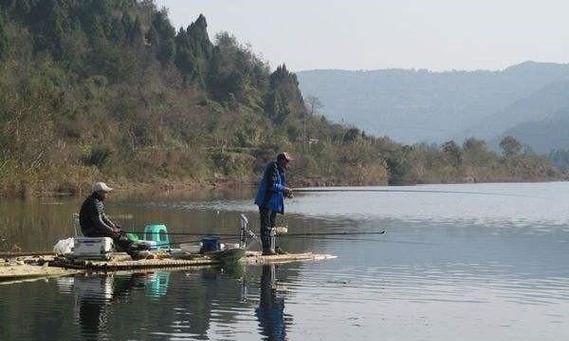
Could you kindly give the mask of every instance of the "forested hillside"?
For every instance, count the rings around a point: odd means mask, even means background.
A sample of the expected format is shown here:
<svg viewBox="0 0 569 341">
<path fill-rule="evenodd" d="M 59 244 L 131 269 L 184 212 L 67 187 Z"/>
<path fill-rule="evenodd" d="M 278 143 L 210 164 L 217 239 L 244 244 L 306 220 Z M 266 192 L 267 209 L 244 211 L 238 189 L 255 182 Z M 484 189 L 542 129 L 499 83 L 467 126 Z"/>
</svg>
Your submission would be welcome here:
<svg viewBox="0 0 569 341">
<path fill-rule="evenodd" d="M 325 106 L 328 117 L 335 121 L 343 121 L 365 127 L 370 133 L 385 135 L 406 143 L 427 142 L 441 142 L 452 138 L 462 140 L 471 136 L 484 139 L 494 139 L 508 129 L 520 123 L 538 120 L 559 110 L 560 105 L 566 103 L 569 93 L 566 85 L 569 78 L 569 64 L 560 64 L 527 62 L 499 71 L 461 71 L 433 72 L 425 70 L 387 70 L 365 71 L 319 70 L 298 72 L 300 84 L 303 94 L 317 96 Z"/>
<path fill-rule="evenodd" d="M 48 192 L 76 193 L 87 189 L 94 180 L 105 180 L 116 186 L 125 188 L 140 184 L 157 184 L 170 187 L 182 184 L 207 184 L 225 181 L 255 181 L 263 164 L 281 150 L 291 151 L 297 158 L 291 171 L 292 184 L 367 184 L 511 180 L 537 180 L 554 178 L 558 175 L 548 162 L 534 155 L 517 152 L 501 156 L 488 151 L 483 141 L 469 140 L 462 146 L 452 141 L 440 146 L 403 146 L 384 138 L 369 137 L 359 129 L 330 123 L 315 111 L 315 102 L 302 99 L 296 76 L 283 65 L 273 69 L 228 34 L 219 34 L 212 40 L 208 35 L 206 18 L 200 14 L 190 26 L 176 30 L 170 23 L 166 10 L 157 8 L 151 0 L 0 0 L 0 193 L 4 195 L 30 196 Z"/>
<path fill-rule="evenodd" d="M 565 145 L 559 145 L 553 141 L 548 141 L 547 135 L 537 135 L 531 136 L 531 130 L 526 134 L 518 134 L 517 125 L 532 127 L 537 122 L 544 120 L 556 115 L 559 115 L 559 111 L 565 108 L 569 108 L 569 81 L 558 81 L 547 85 L 528 96 L 520 99 L 503 109 L 479 121 L 483 122 L 469 129 L 470 133 L 483 138 L 498 140 L 505 135 L 514 134 L 520 139 L 531 146 L 537 151 L 548 153 L 552 147 L 553 148 L 565 147 Z M 564 125 L 558 128 L 569 129 L 569 126 Z M 550 148 L 543 149 L 548 144 Z"/>
</svg>

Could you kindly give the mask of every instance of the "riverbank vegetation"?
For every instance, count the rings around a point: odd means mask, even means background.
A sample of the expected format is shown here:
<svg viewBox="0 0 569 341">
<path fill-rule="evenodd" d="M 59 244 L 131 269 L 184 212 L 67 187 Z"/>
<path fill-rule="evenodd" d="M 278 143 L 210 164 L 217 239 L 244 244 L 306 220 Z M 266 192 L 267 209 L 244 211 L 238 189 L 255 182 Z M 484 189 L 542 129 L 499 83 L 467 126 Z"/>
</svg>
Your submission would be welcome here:
<svg viewBox="0 0 569 341">
<path fill-rule="evenodd" d="M 190 25 L 175 31 L 165 9 L 158 9 L 151 0 L 0 0 L 0 194 L 8 196 L 28 196 L 51 192 L 76 193 L 87 190 L 95 180 L 104 180 L 121 187 L 142 183 L 169 186 L 181 184 L 209 184 L 227 181 L 255 182 L 262 170 L 263 164 L 281 150 L 291 151 L 297 157 L 289 176 L 293 185 L 370 185 L 478 181 L 535 181 L 559 178 L 559 174 L 547 160 L 521 148 L 503 146 L 504 154 L 491 152 L 482 140 L 470 139 L 460 145 L 453 141 L 438 145 L 401 145 L 385 137 L 368 136 L 360 129 L 330 122 L 321 116 L 317 99 L 303 99 L 295 75 L 282 65 L 273 70 L 267 64 L 229 34 L 222 33 L 210 40 L 206 19 L 202 14 Z"/>
</svg>

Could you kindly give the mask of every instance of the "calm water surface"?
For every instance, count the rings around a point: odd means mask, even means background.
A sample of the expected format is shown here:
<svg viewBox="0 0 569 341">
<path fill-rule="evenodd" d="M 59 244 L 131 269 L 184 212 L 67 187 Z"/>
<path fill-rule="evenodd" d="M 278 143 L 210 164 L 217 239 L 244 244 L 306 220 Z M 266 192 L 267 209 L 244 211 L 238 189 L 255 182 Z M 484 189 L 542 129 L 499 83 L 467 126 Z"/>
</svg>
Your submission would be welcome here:
<svg viewBox="0 0 569 341">
<path fill-rule="evenodd" d="M 289 232 L 366 231 L 388 230 L 385 235 L 306 239 L 280 238 L 281 246 L 292 251 L 312 250 L 337 255 L 337 260 L 313 263 L 297 263 L 275 266 L 253 266 L 218 269 L 209 268 L 137 273 L 118 273 L 111 276 L 82 276 L 0 285 L 0 340 L 260 340 L 487 340 L 567 340 L 569 334 L 569 183 L 522 184 L 439 185 L 410 187 L 368 188 L 374 191 L 313 193 L 299 195 L 287 204 L 288 214 L 280 223 L 289 225 Z M 163 222 L 174 232 L 237 232 L 239 212 L 245 212 L 256 227 L 257 215 L 248 190 L 238 193 L 215 193 L 202 196 L 180 196 L 117 198 L 107 204 L 109 213 L 129 229 L 139 230 L 146 222 Z M 0 202 L 0 250 L 10 250 L 15 244 L 23 250 L 48 250 L 57 239 L 72 235 L 71 214 L 77 210 L 80 200 L 49 200 L 34 203 Z"/>
</svg>

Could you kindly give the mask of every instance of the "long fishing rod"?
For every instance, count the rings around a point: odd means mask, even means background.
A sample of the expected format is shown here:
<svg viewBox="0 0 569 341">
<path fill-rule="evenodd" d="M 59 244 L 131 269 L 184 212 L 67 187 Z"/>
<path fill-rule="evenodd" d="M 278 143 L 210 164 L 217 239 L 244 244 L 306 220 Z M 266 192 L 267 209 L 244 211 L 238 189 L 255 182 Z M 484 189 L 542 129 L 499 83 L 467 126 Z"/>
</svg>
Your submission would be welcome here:
<svg viewBox="0 0 569 341">
<path fill-rule="evenodd" d="M 204 241 L 201 237 L 200 239 L 187 239 L 175 240 L 167 242 L 160 242 L 155 245 L 157 247 L 173 245 L 178 245 L 192 243 L 196 243 Z M 229 238 L 225 238 L 224 241 L 237 241 L 239 238 L 239 236 L 233 235 L 233 236 Z"/>
<path fill-rule="evenodd" d="M 526 197 L 535 198 L 531 196 L 515 194 L 499 193 L 478 192 L 472 191 L 455 191 L 433 190 L 424 190 L 402 189 L 388 189 L 366 188 L 294 188 L 293 191 L 295 193 L 321 193 L 354 192 L 371 192 L 394 193 L 425 193 L 448 194 L 459 194 L 482 195 L 498 196 L 515 197 Z"/>
<path fill-rule="evenodd" d="M 320 241 L 352 241 L 375 242 L 387 242 L 383 239 L 367 239 L 363 238 L 339 237 L 328 237 L 324 236 L 317 239 L 315 236 L 308 236 L 294 235 L 289 238 L 296 239 L 314 240 L 316 239 Z M 194 239 L 190 240 L 171 241 L 170 243 L 165 242 L 154 245 L 157 247 L 167 246 L 178 245 L 190 243 L 197 243 L 203 241 L 200 239 Z M 281 237 L 283 236 L 278 236 Z"/>
<path fill-rule="evenodd" d="M 294 233 L 288 234 L 290 233 L 278 235 L 278 237 L 288 237 L 323 236 L 341 236 L 364 235 L 378 235 L 385 234 L 386 230 L 384 228 L 383 230 L 377 231 L 355 232 L 327 232 L 305 233 Z"/>
<path fill-rule="evenodd" d="M 430 242 L 408 241 L 395 240 L 381 239 L 373 239 L 342 237 L 344 238 L 338 237 L 327 237 L 323 236 L 323 237 L 316 239 L 318 240 L 333 241 L 366 241 L 386 243 L 393 244 L 398 244 L 421 245 L 436 245 Z M 316 238 L 312 236 L 305 237 L 301 236 L 291 236 L 291 238 L 298 239 L 302 239 L 315 240 Z"/>
<path fill-rule="evenodd" d="M 226 233 L 198 232 L 154 232 L 132 231 L 125 231 L 125 233 L 137 234 L 148 235 L 158 235 L 179 236 L 203 236 L 212 235 L 224 237 L 229 237 L 236 236 L 235 232 L 232 234 Z"/>
<path fill-rule="evenodd" d="M 300 239 L 314 240 L 323 241 L 355 241 L 376 242 L 386 242 L 386 240 L 384 239 L 368 239 L 364 238 L 338 237 L 325 237 L 317 238 L 310 236 L 292 236 L 289 238 Z"/>
<path fill-rule="evenodd" d="M 385 234 L 386 230 L 384 229 L 379 231 L 353 232 L 327 232 L 305 233 L 291 233 L 279 234 L 278 237 L 309 236 L 337 236 L 360 235 L 374 235 Z M 223 237 L 239 237 L 239 235 L 234 233 L 232 234 L 227 233 L 223 234 L 217 233 L 210 233 L 180 232 L 176 233 L 172 232 L 167 233 L 161 232 L 150 232 L 145 234 L 151 234 L 156 235 L 160 234 L 172 236 L 204 236 L 211 235 Z M 144 234 L 143 232 L 126 232 L 129 233 L 137 233 Z"/>
<path fill-rule="evenodd" d="M 319 239 L 338 240 L 359 240 L 353 238 L 348 239 L 346 238 L 329 238 L 336 236 L 343 236 L 366 235 L 381 235 L 386 233 L 386 230 L 382 230 L 378 231 L 354 232 L 346 232 L 314 233 L 302 233 L 286 234 L 278 235 L 279 238 L 287 237 L 290 238 L 295 238 L 314 239 L 320 237 Z M 186 243 L 196 243 L 202 241 L 202 239 L 183 239 L 183 240 L 159 243 L 157 246 L 172 245 L 178 245 Z M 240 236 L 233 234 L 225 234 L 227 240 L 234 240 L 239 239 Z M 179 233 L 176 235 L 184 235 L 183 233 Z M 190 233 L 186 235 L 193 235 L 193 233 Z M 364 240 L 366 239 L 359 239 Z"/>
</svg>

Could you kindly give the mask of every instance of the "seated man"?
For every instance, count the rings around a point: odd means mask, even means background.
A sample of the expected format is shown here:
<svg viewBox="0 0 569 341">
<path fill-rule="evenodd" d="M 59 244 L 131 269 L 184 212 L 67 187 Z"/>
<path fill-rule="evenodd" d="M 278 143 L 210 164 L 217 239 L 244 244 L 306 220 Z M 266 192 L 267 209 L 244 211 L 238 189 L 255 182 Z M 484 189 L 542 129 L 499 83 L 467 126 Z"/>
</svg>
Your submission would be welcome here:
<svg viewBox="0 0 569 341">
<path fill-rule="evenodd" d="M 128 239 L 125 232 L 121 231 L 120 227 L 114 223 L 105 215 L 103 202 L 108 196 L 112 189 L 103 182 L 96 182 L 93 187 L 93 192 L 83 203 L 80 210 L 79 218 L 82 234 L 87 237 L 109 237 L 113 239 L 115 245 L 119 251 L 125 251 L 134 258 L 138 256 L 138 252 L 141 248 L 146 249 L 143 245 L 139 246 L 133 245 L 133 242 Z"/>
</svg>

